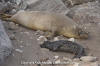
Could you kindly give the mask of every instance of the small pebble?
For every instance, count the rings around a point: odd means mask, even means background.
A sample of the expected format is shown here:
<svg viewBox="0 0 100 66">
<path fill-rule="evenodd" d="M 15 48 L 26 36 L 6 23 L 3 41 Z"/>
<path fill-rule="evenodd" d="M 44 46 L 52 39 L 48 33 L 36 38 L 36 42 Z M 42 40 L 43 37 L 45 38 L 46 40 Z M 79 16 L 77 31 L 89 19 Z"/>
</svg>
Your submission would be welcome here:
<svg viewBox="0 0 100 66">
<path fill-rule="evenodd" d="M 9 36 L 11 40 L 16 40 L 16 38 L 14 34 L 13 34 Z"/>
<path fill-rule="evenodd" d="M 40 30 L 37 30 L 35 33 L 35 35 L 41 36 L 39 35 L 44 35 L 44 32 Z"/>
<path fill-rule="evenodd" d="M 12 9 L 10 12 L 11 14 L 15 14 L 17 12 L 16 9 Z"/>
<path fill-rule="evenodd" d="M 16 26 L 19 26 L 19 24 L 16 24 Z"/>
<path fill-rule="evenodd" d="M 59 41 L 59 38 L 58 37 L 54 37 L 54 40 L 52 41 Z"/>
<path fill-rule="evenodd" d="M 20 41 L 20 43 L 24 43 L 24 41 Z"/>
<path fill-rule="evenodd" d="M 62 62 L 60 60 L 56 60 L 55 63 L 56 64 L 60 64 Z"/>
<path fill-rule="evenodd" d="M 16 52 L 22 53 L 24 52 L 20 49 L 15 49 Z"/>
<path fill-rule="evenodd" d="M 74 38 L 71 38 L 67 40 L 70 41 L 74 42 L 76 40 Z"/>
<path fill-rule="evenodd" d="M 22 32 L 25 34 L 30 35 L 30 33 L 28 32 Z"/>
<path fill-rule="evenodd" d="M 79 63 L 78 62 L 74 62 L 74 65 L 72 66 L 79 66 Z"/>
<path fill-rule="evenodd" d="M 38 40 L 41 45 L 44 41 L 47 41 L 47 38 L 45 36 L 41 36 L 36 40 Z"/>
<path fill-rule="evenodd" d="M 55 59 L 58 59 L 60 57 L 58 56 L 54 56 Z"/>
<path fill-rule="evenodd" d="M 21 45 L 20 48 L 21 48 L 25 47 Z"/>
</svg>

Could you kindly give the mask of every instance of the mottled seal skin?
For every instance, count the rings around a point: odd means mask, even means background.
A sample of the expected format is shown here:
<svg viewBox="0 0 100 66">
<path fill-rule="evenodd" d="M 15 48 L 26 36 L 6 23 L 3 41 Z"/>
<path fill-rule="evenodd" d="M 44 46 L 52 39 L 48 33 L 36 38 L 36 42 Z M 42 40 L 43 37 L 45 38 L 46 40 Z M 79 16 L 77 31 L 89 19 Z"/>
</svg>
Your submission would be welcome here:
<svg viewBox="0 0 100 66">
<path fill-rule="evenodd" d="M 86 54 L 83 47 L 80 45 L 74 42 L 69 41 L 65 40 L 58 40 L 60 41 L 56 41 L 50 42 L 51 41 L 46 41 L 42 44 L 39 46 L 42 48 L 46 48 L 52 51 L 56 51 L 67 52 L 74 53 L 76 55 L 72 58 L 80 58 L 82 56 L 86 55 Z"/>
<path fill-rule="evenodd" d="M 19 12 L 9 18 L 7 18 L 3 15 L 2 14 L 3 18 L 1 19 L 6 20 L 13 21 L 14 22 L 22 25 L 28 28 L 34 29 L 35 30 L 39 30 L 48 31 L 52 33 L 52 35 L 56 34 L 60 35 L 64 35 L 65 37 L 69 37 L 70 38 L 71 37 L 80 39 L 84 39 L 88 38 L 88 33 L 83 30 L 83 29 L 79 27 L 80 26 L 76 24 L 73 20 L 68 17 L 67 16 L 56 13 L 53 13 L 41 11 L 19 11 Z M 8 17 L 10 16 L 5 15 Z"/>
</svg>

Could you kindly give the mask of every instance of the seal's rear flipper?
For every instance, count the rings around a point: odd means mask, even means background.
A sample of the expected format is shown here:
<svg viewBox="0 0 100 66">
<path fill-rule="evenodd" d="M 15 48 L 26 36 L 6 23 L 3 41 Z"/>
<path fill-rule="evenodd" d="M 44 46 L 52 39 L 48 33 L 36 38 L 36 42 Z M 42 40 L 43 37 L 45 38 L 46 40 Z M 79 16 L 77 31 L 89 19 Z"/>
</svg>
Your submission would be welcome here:
<svg viewBox="0 0 100 66">
<path fill-rule="evenodd" d="M 12 15 L 1 13 L 0 14 L 0 19 L 7 21 L 11 21 L 11 19 L 9 19 L 13 16 Z"/>
<path fill-rule="evenodd" d="M 3 13 L 0 13 L 0 18 L 11 18 L 13 16 L 8 14 Z"/>
</svg>

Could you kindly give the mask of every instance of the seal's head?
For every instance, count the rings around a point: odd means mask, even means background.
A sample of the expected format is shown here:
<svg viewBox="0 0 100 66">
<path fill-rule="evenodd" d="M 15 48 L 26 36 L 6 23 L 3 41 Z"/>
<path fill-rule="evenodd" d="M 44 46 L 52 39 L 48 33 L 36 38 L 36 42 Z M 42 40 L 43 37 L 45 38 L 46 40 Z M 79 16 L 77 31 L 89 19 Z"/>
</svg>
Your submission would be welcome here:
<svg viewBox="0 0 100 66">
<path fill-rule="evenodd" d="M 44 41 L 44 43 L 39 46 L 42 48 L 46 48 L 50 50 L 54 50 L 54 48 L 55 48 L 53 43 L 49 41 Z"/>
<path fill-rule="evenodd" d="M 77 28 L 75 32 L 76 36 L 76 38 L 85 39 L 89 38 L 88 37 L 88 32 L 85 32 L 87 31 L 80 29 L 82 28 Z"/>
<path fill-rule="evenodd" d="M 44 43 L 39 46 L 42 48 L 46 48 L 50 46 L 50 42 L 48 41 L 44 41 Z"/>
</svg>

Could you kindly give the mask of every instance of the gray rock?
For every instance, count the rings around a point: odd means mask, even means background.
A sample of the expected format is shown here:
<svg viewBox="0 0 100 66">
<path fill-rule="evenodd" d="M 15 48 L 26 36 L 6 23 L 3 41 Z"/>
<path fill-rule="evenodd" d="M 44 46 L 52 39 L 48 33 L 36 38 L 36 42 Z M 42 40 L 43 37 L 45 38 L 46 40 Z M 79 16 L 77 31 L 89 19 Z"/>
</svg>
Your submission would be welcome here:
<svg viewBox="0 0 100 66">
<path fill-rule="evenodd" d="M 21 10 L 19 9 L 23 10 L 27 8 L 27 4 L 26 1 L 22 0 L 8 0 L 5 2 L 9 1 L 11 3 L 15 4 L 18 10 Z"/>
<path fill-rule="evenodd" d="M 14 30 L 18 29 L 18 26 L 13 22 L 9 22 L 8 26 L 9 24 L 9 30 Z"/>
<path fill-rule="evenodd" d="M 12 49 L 12 45 L 10 40 L 9 39 L 8 35 L 7 35 L 1 22 L 1 19 L 0 21 L 0 64 L 4 63 L 4 62 L 6 59 L 11 53 Z"/>
<path fill-rule="evenodd" d="M 70 10 L 67 8 L 66 7 L 61 0 L 26 0 L 27 4 L 28 4 L 28 8 L 26 9 L 37 11 L 45 11 L 54 12 L 58 13 L 65 14 Z"/>
<path fill-rule="evenodd" d="M 14 34 L 13 34 L 8 37 L 12 40 L 16 40 L 16 38 Z"/>
<path fill-rule="evenodd" d="M 9 3 L 10 2 L 4 3 L 0 2 L 0 13 L 3 13 L 10 12 L 11 9 L 12 11 L 13 7 L 14 9 L 13 4 Z"/>
<path fill-rule="evenodd" d="M 70 7 L 75 5 L 79 5 L 85 3 L 96 1 L 97 0 L 62 0 L 66 6 Z"/>
<path fill-rule="evenodd" d="M 27 8 L 27 4 L 26 1 L 22 0 L 3 0 L 1 1 L 0 2 L 0 12 L 4 12 L 3 13 L 7 11 L 10 11 L 7 13 L 13 14 L 20 10 L 23 10 Z"/>
<path fill-rule="evenodd" d="M 78 65 L 81 66 L 99 66 L 99 63 L 97 62 L 88 62 L 90 63 L 86 62 L 82 62 Z"/>
<path fill-rule="evenodd" d="M 80 58 L 82 61 L 87 62 L 93 62 L 97 61 L 97 57 L 89 56 L 84 56 Z"/>
<path fill-rule="evenodd" d="M 13 4 L 15 10 L 16 8 L 16 12 L 20 10 L 29 10 L 40 11 L 44 11 L 57 12 L 65 15 L 69 10 L 67 7 L 66 9 L 66 7 L 61 0 L 4 0 L 5 4 L 8 2 L 11 2 L 9 3 Z M 12 10 L 11 10 L 11 12 L 14 12 Z M 12 14 L 12 13 L 11 13 L 11 14 Z"/>
<path fill-rule="evenodd" d="M 47 41 L 47 38 L 45 36 L 41 36 L 37 39 L 39 43 L 40 44 L 41 44 L 45 41 Z"/>
<path fill-rule="evenodd" d="M 20 10 L 25 10 L 27 8 L 28 4 L 27 5 L 26 1 L 22 0 L 15 0 L 16 5 L 18 6 L 17 9 Z"/>
<path fill-rule="evenodd" d="M 71 9 L 68 13 L 67 16 L 68 16 L 78 23 L 81 24 L 90 24 L 88 23 L 92 24 L 96 24 L 100 23 L 100 3 L 96 2 L 89 2 L 91 3 L 87 3 L 82 5 L 76 6 L 72 8 Z"/>
</svg>

